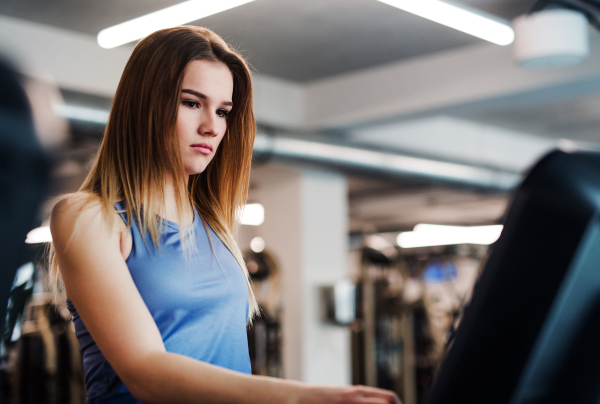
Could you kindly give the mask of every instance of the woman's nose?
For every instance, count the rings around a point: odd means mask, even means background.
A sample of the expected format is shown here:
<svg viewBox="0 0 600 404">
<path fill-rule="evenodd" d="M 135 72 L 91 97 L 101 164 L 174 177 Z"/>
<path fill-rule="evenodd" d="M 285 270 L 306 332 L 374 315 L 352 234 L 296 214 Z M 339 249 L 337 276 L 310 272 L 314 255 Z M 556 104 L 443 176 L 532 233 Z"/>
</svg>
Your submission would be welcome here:
<svg viewBox="0 0 600 404">
<path fill-rule="evenodd" d="M 198 134 L 205 136 L 210 136 L 214 137 L 218 135 L 215 116 L 210 113 L 206 113 L 202 115 L 202 120 L 198 128 Z"/>
</svg>

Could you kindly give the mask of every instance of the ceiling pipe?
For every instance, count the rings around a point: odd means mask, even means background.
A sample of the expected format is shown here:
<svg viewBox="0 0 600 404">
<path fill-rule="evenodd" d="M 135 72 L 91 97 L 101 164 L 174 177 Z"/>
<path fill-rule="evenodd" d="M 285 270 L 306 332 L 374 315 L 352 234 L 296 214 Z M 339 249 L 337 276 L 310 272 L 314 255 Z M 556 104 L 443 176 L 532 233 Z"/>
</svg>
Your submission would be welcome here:
<svg viewBox="0 0 600 404">
<path fill-rule="evenodd" d="M 517 186 L 522 177 L 517 173 L 482 167 L 440 161 L 372 150 L 344 145 L 305 140 L 288 137 L 274 136 L 271 130 L 267 128 L 268 135 L 261 133 L 257 134 L 254 145 L 253 156 L 255 160 L 264 161 L 272 159 L 284 162 L 292 161 L 326 166 L 345 171 L 402 178 L 413 177 L 499 191 L 508 191 Z M 72 122 L 83 121 L 98 125 L 98 136 L 108 120 L 108 111 L 71 106 L 56 109 L 57 113 Z"/>
<path fill-rule="evenodd" d="M 304 140 L 287 137 L 279 137 L 262 134 L 257 134 L 254 146 L 254 159 L 262 160 L 294 161 L 322 165 L 349 171 L 360 171 L 366 174 L 384 175 L 390 177 L 415 177 L 432 180 L 501 191 L 508 191 L 516 187 L 521 179 L 521 175 L 517 173 L 482 167 L 433 160 L 348 146 Z"/>
</svg>

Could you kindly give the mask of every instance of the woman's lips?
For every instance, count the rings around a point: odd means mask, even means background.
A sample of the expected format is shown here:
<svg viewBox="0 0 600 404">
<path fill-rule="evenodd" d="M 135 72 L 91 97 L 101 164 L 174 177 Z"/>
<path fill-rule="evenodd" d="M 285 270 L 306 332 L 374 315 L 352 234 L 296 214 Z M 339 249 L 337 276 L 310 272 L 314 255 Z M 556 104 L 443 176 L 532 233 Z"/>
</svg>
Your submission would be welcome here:
<svg viewBox="0 0 600 404">
<path fill-rule="evenodd" d="M 212 145 L 205 143 L 201 143 L 197 144 L 194 144 L 190 146 L 196 151 L 202 154 L 209 155 L 211 154 L 213 149 Z"/>
</svg>

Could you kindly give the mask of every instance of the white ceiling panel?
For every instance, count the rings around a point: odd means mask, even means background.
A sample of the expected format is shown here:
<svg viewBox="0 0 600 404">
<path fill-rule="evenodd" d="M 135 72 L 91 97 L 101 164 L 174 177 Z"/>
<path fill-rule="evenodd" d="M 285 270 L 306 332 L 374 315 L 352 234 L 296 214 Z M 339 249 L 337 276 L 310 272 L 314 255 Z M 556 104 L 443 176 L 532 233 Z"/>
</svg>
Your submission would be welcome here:
<svg viewBox="0 0 600 404">
<path fill-rule="evenodd" d="M 260 73 L 296 81 L 303 82 L 473 44 L 482 41 L 468 35 L 423 19 L 374 0 L 257 0 L 252 3 L 194 22 L 213 29 L 248 57 L 250 62 Z M 1 0 L 0 14 L 54 26 L 96 36 L 99 30 L 135 17 L 175 4 L 178 0 L 52 0 Z M 466 0 L 465 3 L 510 20 L 528 10 L 534 0 Z"/>
</svg>

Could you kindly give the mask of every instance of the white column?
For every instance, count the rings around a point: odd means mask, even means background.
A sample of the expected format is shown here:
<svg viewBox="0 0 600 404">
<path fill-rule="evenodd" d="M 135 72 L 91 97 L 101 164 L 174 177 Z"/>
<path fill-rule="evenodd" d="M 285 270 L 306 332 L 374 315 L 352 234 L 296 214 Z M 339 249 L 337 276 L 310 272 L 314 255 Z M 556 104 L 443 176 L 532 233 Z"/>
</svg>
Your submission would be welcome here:
<svg viewBox="0 0 600 404">
<path fill-rule="evenodd" d="M 239 243 L 246 243 L 250 235 L 263 237 L 267 247 L 280 260 L 282 273 L 282 303 L 283 363 L 284 377 L 316 384 L 344 385 L 351 383 L 351 365 L 350 334 L 347 328 L 321 324 L 319 316 L 319 303 L 318 286 L 332 283 L 347 276 L 348 227 L 347 184 L 344 176 L 326 171 L 293 169 L 280 166 L 269 166 L 253 170 L 253 201 L 262 203 L 265 208 L 265 222 L 259 227 L 242 229 Z"/>
</svg>

